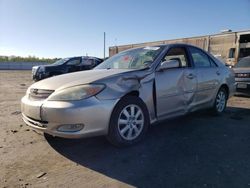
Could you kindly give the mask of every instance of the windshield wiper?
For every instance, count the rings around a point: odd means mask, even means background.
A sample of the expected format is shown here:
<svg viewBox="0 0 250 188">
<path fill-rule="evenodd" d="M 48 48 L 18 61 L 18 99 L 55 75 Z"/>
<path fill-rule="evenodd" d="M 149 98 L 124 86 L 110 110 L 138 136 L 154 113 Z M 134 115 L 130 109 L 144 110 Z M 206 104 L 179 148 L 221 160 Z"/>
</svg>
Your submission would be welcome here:
<svg viewBox="0 0 250 188">
<path fill-rule="evenodd" d="M 146 70 L 150 69 L 150 66 L 145 67 L 137 70 L 143 71 L 141 70 Z"/>
</svg>

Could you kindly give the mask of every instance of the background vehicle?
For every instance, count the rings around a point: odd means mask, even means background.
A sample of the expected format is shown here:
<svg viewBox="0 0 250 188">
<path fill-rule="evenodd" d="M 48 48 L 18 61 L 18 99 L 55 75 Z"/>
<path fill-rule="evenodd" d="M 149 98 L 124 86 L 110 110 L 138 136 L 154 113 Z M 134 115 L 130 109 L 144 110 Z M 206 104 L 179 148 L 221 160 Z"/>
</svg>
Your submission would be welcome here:
<svg viewBox="0 0 250 188">
<path fill-rule="evenodd" d="M 200 109 L 209 108 L 216 114 L 222 113 L 226 107 L 227 99 L 234 93 L 235 87 L 234 75 L 233 70 L 227 67 L 211 55 L 200 49 L 191 45 L 179 44 L 166 45 L 133 49 L 122 52 L 108 59 L 98 66 L 93 70 L 63 75 L 51 78 L 32 84 L 21 102 L 23 119 L 27 125 L 55 136 L 74 138 L 102 135 L 106 135 L 109 141 L 116 145 L 131 145 L 141 140 L 145 134 L 149 125 L 156 122 L 172 117 L 183 115 L 189 112 L 195 111 Z"/>
<path fill-rule="evenodd" d="M 235 73 L 235 80 L 237 84 L 236 87 L 237 94 L 245 94 L 250 95 L 250 56 L 248 56 L 246 57 L 241 59 L 233 68 L 233 69 Z"/>
<path fill-rule="evenodd" d="M 33 80 L 37 81 L 49 77 L 67 73 L 74 72 L 78 71 L 89 70 L 100 64 L 103 60 L 95 57 L 82 56 L 84 57 L 74 57 L 61 59 L 50 65 L 48 65 L 34 66 L 32 69 L 32 76 Z"/>
</svg>

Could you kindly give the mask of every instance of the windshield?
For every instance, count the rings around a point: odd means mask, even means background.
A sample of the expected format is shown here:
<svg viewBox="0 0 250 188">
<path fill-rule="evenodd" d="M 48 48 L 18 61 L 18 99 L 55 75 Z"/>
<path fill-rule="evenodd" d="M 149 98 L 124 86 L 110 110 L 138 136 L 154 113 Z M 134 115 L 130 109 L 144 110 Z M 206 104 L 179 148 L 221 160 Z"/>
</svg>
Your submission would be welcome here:
<svg viewBox="0 0 250 188">
<path fill-rule="evenodd" d="M 65 63 L 65 62 L 69 60 L 69 58 L 63 58 L 65 59 L 61 59 L 57 61 L 54 63 L 52 64 L 55 65 L 61 65 Z"/>
<path fill-rule="evenodd" d="M 235 67 L 240 68 L 246 67 L 250 67 L 250 56 L 248 57 L 242 58 L 235 66 Z"/>
<path fill-rule="evenodd" d="M 95 68 L 96 69 L 140 69 L 145 68 L 150 66 L 161 51 L 162 51 L 163 47 L 144 47 L 146 48 L 142 48 L 134 49 L 130 50 L 119 53 L 108 59 Z"/>
</svg>

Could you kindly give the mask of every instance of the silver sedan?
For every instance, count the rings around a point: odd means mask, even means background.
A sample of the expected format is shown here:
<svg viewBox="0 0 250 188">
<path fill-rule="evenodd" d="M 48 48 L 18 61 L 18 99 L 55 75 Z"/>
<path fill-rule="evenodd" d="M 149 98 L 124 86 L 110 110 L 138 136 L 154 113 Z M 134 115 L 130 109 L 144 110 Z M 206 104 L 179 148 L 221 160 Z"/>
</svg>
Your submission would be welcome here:
<svg viewBox="0 0 250 188">
<path fill-rule="evenodd" d="M 55 136 L 70 138 L 75 138 L 102 135 L 106 135 L 109 141 L 114 144 L 121 146 L 134 144 L 143 138 L 150 124 L 158 122 L 162 120 L 186 114 L 201 109 L 210 109 L 216 114 L 222 113 L 226 107 L 227 99 L 234 93 L 235 89 L 234 73 L 215 58 L 201 49 L 194 46 L 183 44 L 171 44 L 167 45 L 140 48 L 124 51 L 108 59 L 98 66 L 93 70 L 67 74 L 46 79 L 33 84 L 28 89 L 21 102 L 22 116 L 25 123 L 33 128 Z"/>
</svg>

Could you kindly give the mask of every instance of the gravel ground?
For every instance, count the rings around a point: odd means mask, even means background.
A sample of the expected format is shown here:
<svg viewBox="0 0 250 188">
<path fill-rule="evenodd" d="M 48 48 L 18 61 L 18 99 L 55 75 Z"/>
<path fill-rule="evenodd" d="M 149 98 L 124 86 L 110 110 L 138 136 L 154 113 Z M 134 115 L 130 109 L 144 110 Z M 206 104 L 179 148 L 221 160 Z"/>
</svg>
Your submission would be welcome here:
<svg viewBox="0 0 250 188">
<path fill-rule="evenodd" d="M 142 142 L 132 147 L 119 149 L 112 146 L 102 137 L 75 140 L 55 138 L 35 132 L 22 122 L 20 112 L 20 100 L 31 83 L 31 71 L 0 71 L 0 183 L 0 187 L 129 187 L 133 186 L 138 187 L 217 187 L 250 187 L 250 98 L 234 97 L 229 100 L 227 110 L 222 116 L 216 117 L 203 112 L 198 112 L 179 118 L 162 122 L 158 125 L 151 127 L 146 139 Z"/>
</svg>

